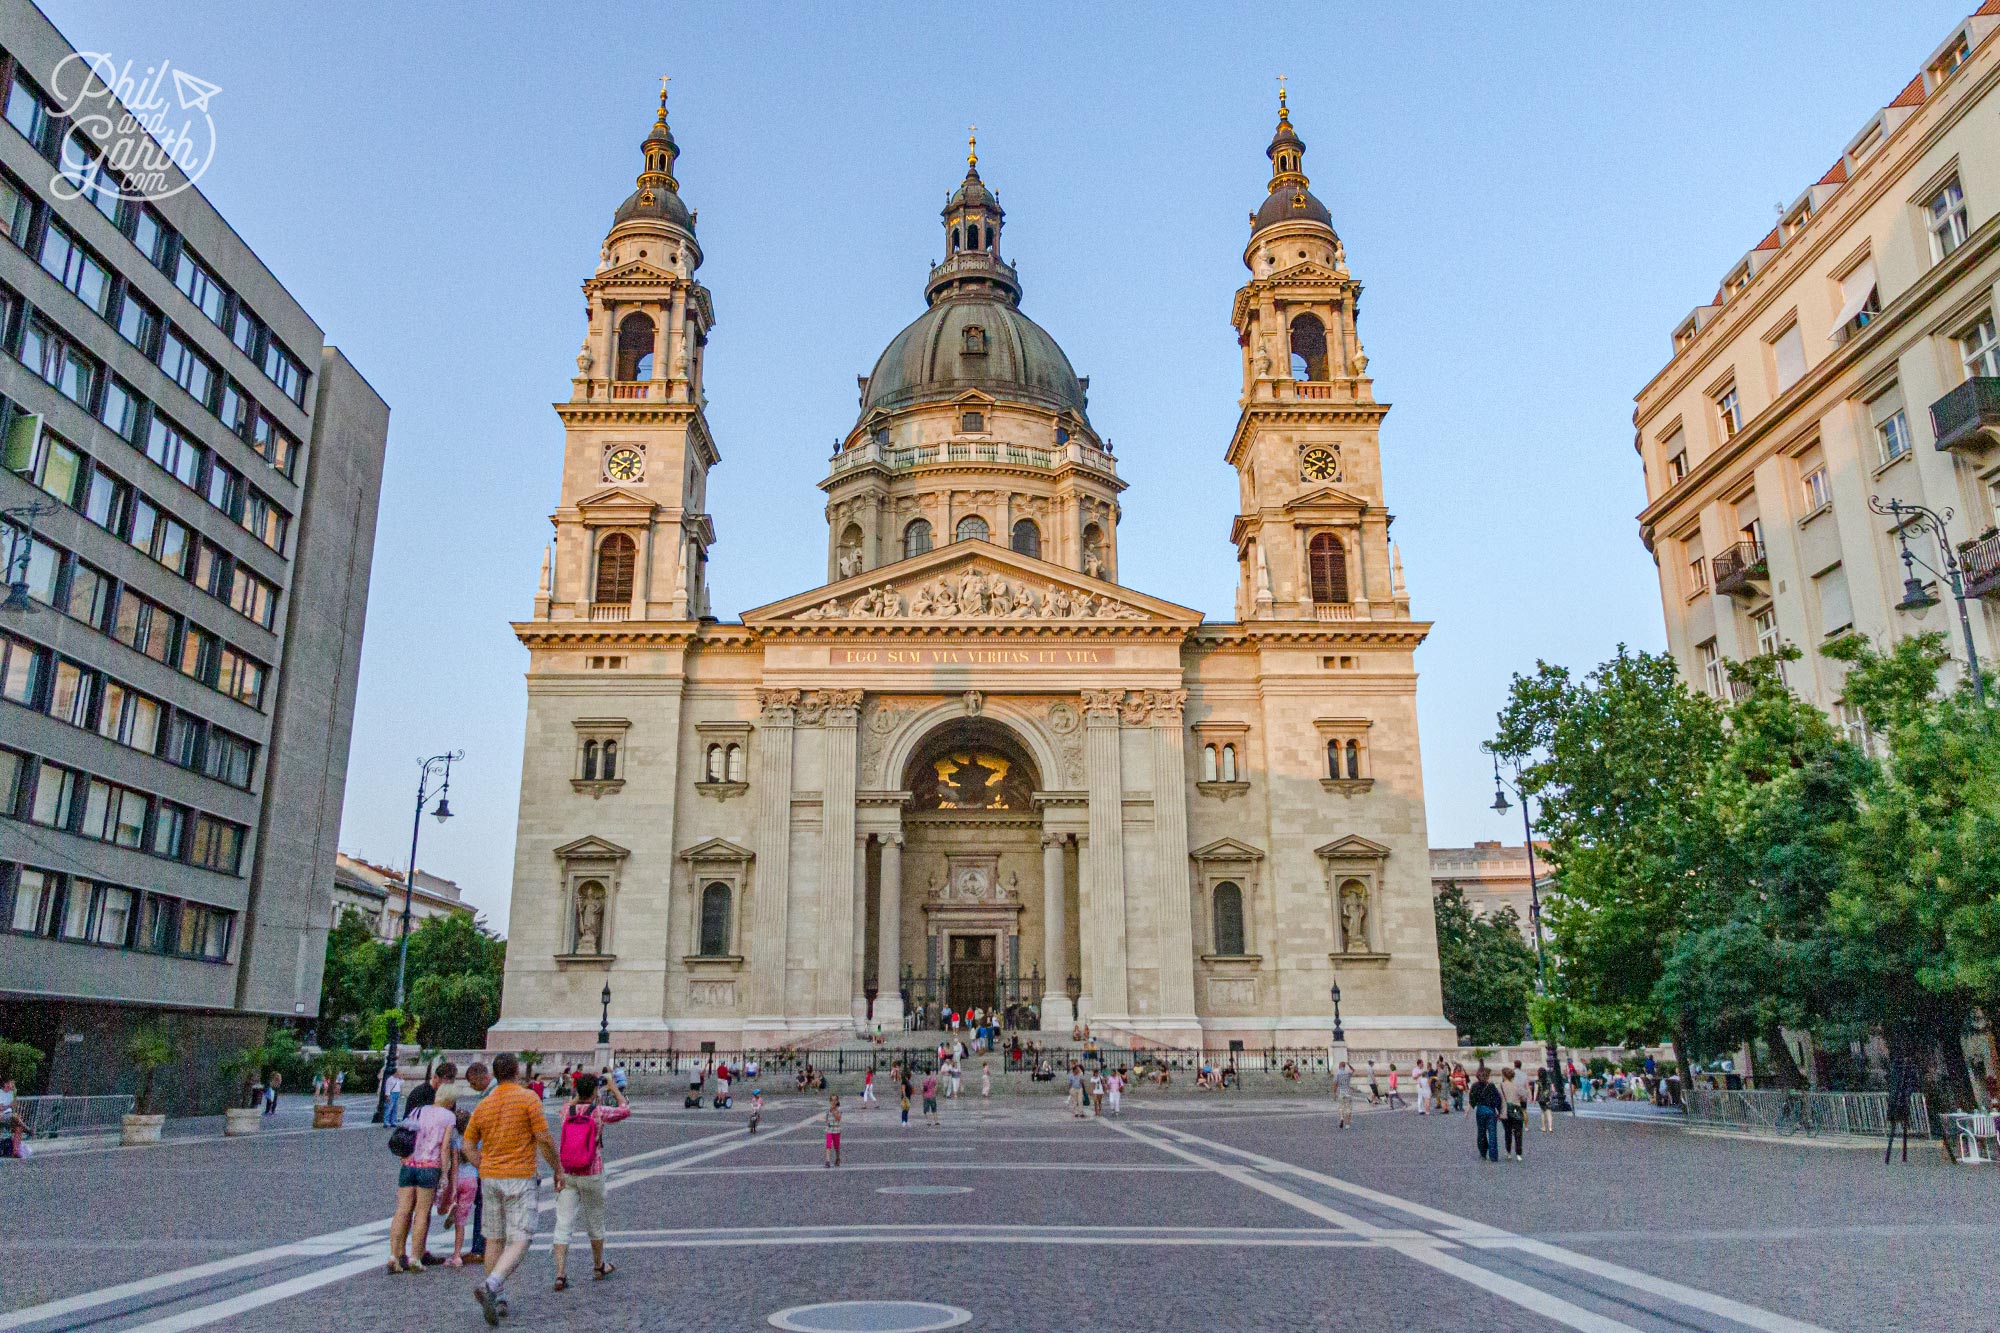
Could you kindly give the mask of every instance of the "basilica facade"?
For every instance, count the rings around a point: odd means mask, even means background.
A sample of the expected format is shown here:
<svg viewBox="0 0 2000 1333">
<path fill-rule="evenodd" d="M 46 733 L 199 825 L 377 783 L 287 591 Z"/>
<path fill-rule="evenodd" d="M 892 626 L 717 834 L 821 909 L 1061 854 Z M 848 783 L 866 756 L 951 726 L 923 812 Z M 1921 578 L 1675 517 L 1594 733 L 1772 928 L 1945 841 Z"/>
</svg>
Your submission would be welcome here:
<svg viewBox="0 0 2000 1333">
<path fill-rule="evenodd" d="M 1382 489 L 1376 402 L 1356 326 L 1360 285 L 1303 169 L 1304 147 L 1281 100 L 1268 194 L 1250 220 L 1245 282 L 1230 311 L 1242 367 L 1241 417 L 1220 458 L 1238 477 L 1236 618 L 1223 623 L 1129 584 L 1117 548 L 1124 480 L 1087 411 L 1087 380 L 1021 307 L 1022 287 L 1003 250 L 1004 209 L 978 173 L 976 150 L 943 211 L 944 253 L 924 285 L 925 308 L 860 379 L 860 408 L 821 480 L 828 518 L 825 582 L 726 622 L 709 605 L 707 478 L 722 456 L 704 415 L 703 354 L 717 325 L 663 97 L 634 190 L 619 208 L 584 290 L 589 319 L 568 399 L 555 405 L 567 440 L 553 539 L 529 618 L 513 628 L 532 656 L 504 1003 L 493 1044 L 579 1050 L 594 1042 L 606 985 L 612 1038 L 622 1048 L 768 1046 L 899 1024 L 917 1006 L 1005 1009 L 1017 1024 L 1145 1045 L 1325 1045 L 1337 986 L 1349 1043 L 1394 1051 L 1455 1045 L 1440 1005 L 1412 659 L 1429 626 L 1412 618 Z"/>
</svg>

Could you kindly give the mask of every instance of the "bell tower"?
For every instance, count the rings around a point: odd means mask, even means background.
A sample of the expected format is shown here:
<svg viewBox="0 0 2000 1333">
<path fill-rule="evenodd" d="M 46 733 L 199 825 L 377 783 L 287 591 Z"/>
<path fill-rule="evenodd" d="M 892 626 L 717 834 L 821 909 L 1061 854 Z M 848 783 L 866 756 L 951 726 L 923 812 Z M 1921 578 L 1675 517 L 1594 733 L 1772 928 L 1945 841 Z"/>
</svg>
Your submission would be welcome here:
<svg viewBox="0 0 2000 1333">
<path fill-rule="evenodd" d="M 1243 378 L 1239 420 L 1225 458 L 1239 473 L 1240 507 L 1231 534 L 1239 559 L 1237 619 L 1338 621 L 1408 618 L 1408 603 L 1388 534 L 1392 518 L 1383 504 L 1378 435 L 1388 407 L 1375 401 L 1358 333 L 1359 283 L 1353 278 L 1327 208 L 1311 192 L 1303 167 L 1305 145 L 1290 122 L 1286 95 L 1281 85 L 1278 122 L 1267 153 L 1272 165 L 1266 201 L 1250 217 L 1251 234 L 1243 256 L 1251 277 L 1236 295 L 1231 318 L 1241 347 Z"/>
<path fill-rule="evenodd" d="M 720 460 L 705 418 L 702 372 L 706 341 L 715 320 L 710 294 L 694 277 L 703 257 L 695 233 L 696 216 L 681 200 L 674 171 L 680 151 L 668 125 L 665 78 L 655 121 L 641 144 L 642 164 L 633 193 L 618 207 L 592 275 L 582 283 L 587 324 L 569 400 L 554 406 L 565 430 L 565 461 L 553 552 L 546 556 L 534 609 L 537 620 L 689 621 L 709 614 L 704 566 L 715 534 L 705 506 L 707 472 Z"/>
</svg>

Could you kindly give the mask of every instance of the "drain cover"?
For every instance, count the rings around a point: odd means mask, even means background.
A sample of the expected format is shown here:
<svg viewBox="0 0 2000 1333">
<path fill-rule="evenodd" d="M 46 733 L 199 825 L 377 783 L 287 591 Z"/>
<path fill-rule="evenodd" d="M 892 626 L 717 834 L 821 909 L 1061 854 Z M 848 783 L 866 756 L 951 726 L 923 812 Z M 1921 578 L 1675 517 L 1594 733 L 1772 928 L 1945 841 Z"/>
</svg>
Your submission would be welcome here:
<svg viewBox="0 0 2000 1333">
<path fill-rule="evenodd" d="M 957 1307 L 925 1302 L 871 1300 L 825 1303 L 795 1307 L 771 1314 L 767 1321 L 772 1327 L 797 1333 L 931 1333 L 964 1325 L 973 1317 L 969 1311 Z"/>
<path fill-rule="evenodd" d="M 949 1195 L 973 1193 L 972 1187 L 949 1185 L 904 1185 L 877 1188 L 876 1193 L 891 1195 Z"/>
</svg>

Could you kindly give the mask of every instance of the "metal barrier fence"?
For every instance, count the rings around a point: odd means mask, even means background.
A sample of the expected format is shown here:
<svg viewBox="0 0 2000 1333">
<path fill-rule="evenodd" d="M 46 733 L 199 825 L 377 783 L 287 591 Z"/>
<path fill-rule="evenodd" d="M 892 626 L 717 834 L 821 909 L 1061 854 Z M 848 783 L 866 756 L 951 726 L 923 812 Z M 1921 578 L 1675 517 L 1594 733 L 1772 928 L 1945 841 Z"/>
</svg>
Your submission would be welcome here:
<svg viewBox="0 0 2000 1333">
<path fill-rule="evenodd" d="M 1833 1092 L 1785 1090 L 1723 1090 L 1695 1088 L 1685 1093 L 1688 1124 L 1759 1130 L 1784 1135 L 1840 1135 L 1880 1138 L 1889 1130 L 1890 1096 L 1887 1092 Z M 1911 1134 L 1929 1136 L 1931 1129 L 1926 1099 L 1921 1093 L 1910 1096 L 1909 1127 Z"/>
<path fill-rule="evenodd" d="M 131 1095 L 75 1096 L 50 1095 L 16 1098 L 14 1106 L 35 1138 L 54 1139 L 69 1134 L 104 1132 L 119 1128 L 123 1116 L 132 1112 L 136 1099 Z"/>
</svg>

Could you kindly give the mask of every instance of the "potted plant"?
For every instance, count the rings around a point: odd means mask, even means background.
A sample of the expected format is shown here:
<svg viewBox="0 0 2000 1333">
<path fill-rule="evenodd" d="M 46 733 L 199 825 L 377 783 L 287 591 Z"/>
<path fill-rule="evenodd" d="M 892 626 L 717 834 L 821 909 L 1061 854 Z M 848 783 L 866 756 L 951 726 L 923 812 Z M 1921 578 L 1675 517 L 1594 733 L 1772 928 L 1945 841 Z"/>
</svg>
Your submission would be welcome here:
<svg viewBox="0 0 2000 1333">
<path fill-rule="evenodd" d="M 172 1042 L 162 1028 L 148 1027 L 136 1031 L 127 1042 L 124 1053 L 126 1058 L 139 1072 L 141 1081 L 135 1096 L 134 1111 L 123 1116 L 121 1143 L 126 1146 L 158 1142 L 161 1136 L 165 1115 L 154 1111 L 154 1081 L 157 1070 L 173 1061 L 177 1054 Z"/>
<path fill-rule="evenodd" d="M 221 1062 L 220 1071 L 232 1086 L 231 1103 L 226 1107 L 224 1131 L 226 1138 L 258 1133 L 262 1124 L 261 1088 L 257 1079 L 266 1067 L 266 1051 L 261 1043 L 257 1046 L 243 1049 Z"/>
<path fill-rule="evenodd" d="M 312 1068 L 318 1080 L 312 1123 L 314 1129 L 337 1129 L 342 1127 L 345 1107 L 335 1100 L 338 1076 L 354 1071 L 355 1063 L 351 1050 L 343 1046 L 335 1046 L 322 1051 L 313 1063 Z"/>
</svg>

